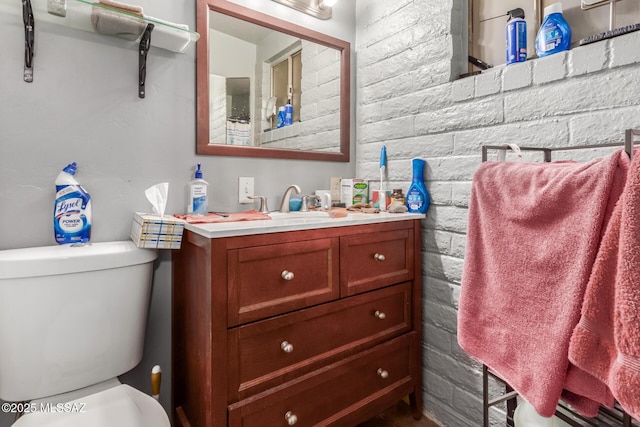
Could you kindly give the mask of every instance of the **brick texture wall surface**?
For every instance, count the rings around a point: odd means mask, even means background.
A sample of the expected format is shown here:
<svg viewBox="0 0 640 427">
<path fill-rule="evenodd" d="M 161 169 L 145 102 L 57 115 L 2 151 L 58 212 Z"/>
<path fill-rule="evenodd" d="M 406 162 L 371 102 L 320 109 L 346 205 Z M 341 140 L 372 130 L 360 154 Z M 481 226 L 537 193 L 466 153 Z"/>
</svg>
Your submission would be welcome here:
<svg viewBox="0 0 640 427">
<path fill-rule="evenodd" d="M 356 53 L 357 59 L 356 144 L 357 176 L 377 182 L 380 148 L 386 144 L 388 156 L 388 188 L 408 188 L 411 177 L 411 158 L 418 156 L 427 160 L 426 183 L 433 202 L 423 223 L 424 389 L 425 412 L 447 427 L 480 427 L 482 419 L 481 367 L 457 346 L 456 329 L 457 310 L 466 236 L 468 203 L 473 174 L 481 161 L 481 146 L 487 144 L 516 143 L 523 146 L 558 147 L 623 142 L 625 129 L 640 127 L 640 32 L 573 49 L 567 52 L 506 67 L 495 67 L 476 76 L 454 81 L 465 41 L 460 27 L 466 18 L 464 2 L 453 0 L 434 1 L 430 0 L 358 0 Z M 571 159 L 586 160 L 611 151 L 587 149 L 570 152 Z M 498 409 L 492 412 L 492 425 L 504 425 L 504 415 Z M 500 385 L 491 383 L 492 394 Z"/>
<path fill-rule="evenodd" d="M 339 143 L 340 121 L 340 51 L 311 42 L 302 40 L 302 74 L 301 89 L 302 95 L 301 104 L 300 121 L 286 127 L 272 130 L 261 135 L 263 147 L 332 152 L 340 151 Z M 267 81 L 263 86 L 268 87 Z"/>
</svg>

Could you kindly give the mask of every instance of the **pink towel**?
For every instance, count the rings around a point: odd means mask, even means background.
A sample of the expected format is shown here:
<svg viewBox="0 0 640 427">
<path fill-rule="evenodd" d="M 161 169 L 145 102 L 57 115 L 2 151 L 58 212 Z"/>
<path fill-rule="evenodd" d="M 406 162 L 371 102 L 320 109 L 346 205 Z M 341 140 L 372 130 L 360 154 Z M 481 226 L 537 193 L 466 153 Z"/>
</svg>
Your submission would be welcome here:
<svg viewBox="0 0 640 427">
<path fill-rule="evenodd" d="M 215 223 L 220 223 L 255 220 L 269 220 L 272 218 L 267 214 L 262 213 L 255 210 L 249 210 L 243 212 L 235 213 L 231 213 L 223 215 L 214 213 L 209 213 L 205 216 L 191 215 L 174 214 L 175 217 L 186 220 L 187 222 L 192 224 Z"/>
<path fill-rule="evenodd" d="M 580 320 L 572 335 L 569 350 L 569 359 L 579 368 L 596 378 L 609 389 L 621 406 L 634 418 L 640 419 L 640 152 L 636 152 L 630 167 L 627 183 L 605 232 L 586 291 Z"/>
<path fill-rule="evenodd" d="M 458 315 L 458 342 L 465 351 L 488 366 L 507 382 L 543 416 L 553 416 L 562 391 L 568 365 L 568 347 L 572 331 L 578 321 L 584 292 L 599 244 L 612 185 L 623 152 L 619 151 L 609 156 L 586 163 L 568 162 L 536 163 L 486 162 L 474 174 L 469 210 L 467 242 Z"/>
</svg>

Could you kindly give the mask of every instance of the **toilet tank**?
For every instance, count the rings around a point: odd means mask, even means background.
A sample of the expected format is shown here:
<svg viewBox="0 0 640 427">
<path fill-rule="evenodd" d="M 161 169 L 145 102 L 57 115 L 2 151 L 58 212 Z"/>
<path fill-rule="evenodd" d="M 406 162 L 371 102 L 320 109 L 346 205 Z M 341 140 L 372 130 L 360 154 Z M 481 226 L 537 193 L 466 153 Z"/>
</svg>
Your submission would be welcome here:
<svg viewBox="0 0 640 427">
<path fill-rule="evenodd" d="M 130 241 L 97 243 L 74 247 L 69 245 L 42 247 L 0 251 L 0 399 L 11 401 L 22 401 L 50 396 L 82 388 L 121 375 L 134 367 L 141 361 L 153 271 L 153 262 L 158 255 L 153 250 L 139 249 Z"/>
</svg>

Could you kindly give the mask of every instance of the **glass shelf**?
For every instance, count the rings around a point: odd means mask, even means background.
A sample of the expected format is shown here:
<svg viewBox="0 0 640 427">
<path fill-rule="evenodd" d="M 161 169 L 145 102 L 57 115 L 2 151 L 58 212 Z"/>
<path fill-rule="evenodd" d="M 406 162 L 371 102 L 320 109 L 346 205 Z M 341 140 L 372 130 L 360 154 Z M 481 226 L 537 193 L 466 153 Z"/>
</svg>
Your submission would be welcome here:
<svg viewBox="0 0 640 427">
<path fill-rule="evenodd" d="M 188 26 L 170 22 L 161 19 L 148 16 L 143 17 L 106 6 L 92 0 L 66 0 L 66 13 L 64 17 L 48 13 L 47 8 L 47 0 L 32 0 L 36 23 L 40 20 L 59 24 L 90 32 L 112 36 L 127 40 L 134 44 L 139 42 L 149 22 L 154 25 L 151 35 L 151 46 L 182 54 L 192 42 L 196 42 L 200 37 L 198 33 L 189 30 Z"/>
<path fill-rule="evenodd" d="M 144 99 L 147 70 L 147 54 L 151 46 L 182 54 L 192 42 L 196 42 L 200 37 L 197 32 L 190 31 L 187 25 L 179 24 L 148 16 L 141 16 L 90 0 L 72 0 L 60 1 L 62 7 L 55 8 L 54 0 L 50 12 L 47 7 L 47 0 L 28 0 L 22 2 L 22 8 L 17 0 L 11 3 L 4 0 L 0 0 L 0 12 L 15 15 L 21 14 L 25 33 L 25 48 L 24 81 L 30 84 L 33 80 L 34 27 L 38 29 L 38 23 L 45 22 L 116 37 L 127 41 L 130 46 L 137 44 L 139 61 L 138 68 L 138 96 Z"/>
</svg>

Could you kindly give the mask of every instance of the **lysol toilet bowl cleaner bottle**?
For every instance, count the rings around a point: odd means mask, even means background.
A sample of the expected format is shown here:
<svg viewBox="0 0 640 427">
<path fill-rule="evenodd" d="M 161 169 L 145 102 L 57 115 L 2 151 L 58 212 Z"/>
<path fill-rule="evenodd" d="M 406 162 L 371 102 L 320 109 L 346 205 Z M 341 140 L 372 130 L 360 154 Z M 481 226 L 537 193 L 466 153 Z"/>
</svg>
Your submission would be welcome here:
<svg viewBox="0 0 640 427">
<path fill-rule="evenodd" d="M 527 27 L 525 19 L 525 14 L 524 10 L 519 8 L 508 11 L 509 19 L 506 28 L 506 63 L 507 65 L 520 62 L 525 62 L 527 58 Z"/>
<path fill-rule="evenodd" d="M 536 52 L 539 58 L 570 49 L 571 39 L 571 30 L 569 25 L 562 15 L 562 3 L 554 3 L 544 8 L 544 20 L 537 34 L 536 41 Z"/>
<path fill-rule="evenodd" d="M 54 208 L 54 231 L 57 244 L 79 243 L 88 243 L 90 239 L 91 229 L 91 198 L 89 194 L 74 178 L 77 167 L 75 161 L 65 167 L 59 174 L 55 181 L 56 189 L 56 196 Z"/>
<path fill-rule="evenodd" d="M 420 158 L 414 158 L 412 161 L 412 182 L 406 196 L 406 205 L 409 213 L 425 213 L 430 205 L 430 197 L 424 183 L 424 172 L 426 161 Z"/>
</svg>

